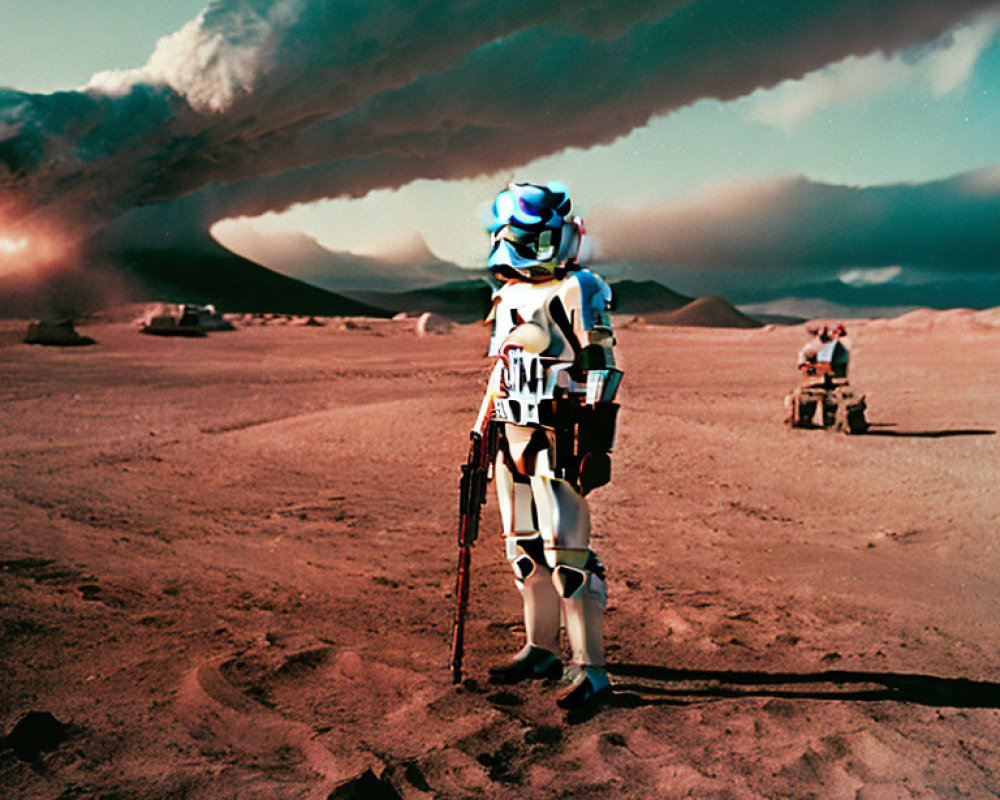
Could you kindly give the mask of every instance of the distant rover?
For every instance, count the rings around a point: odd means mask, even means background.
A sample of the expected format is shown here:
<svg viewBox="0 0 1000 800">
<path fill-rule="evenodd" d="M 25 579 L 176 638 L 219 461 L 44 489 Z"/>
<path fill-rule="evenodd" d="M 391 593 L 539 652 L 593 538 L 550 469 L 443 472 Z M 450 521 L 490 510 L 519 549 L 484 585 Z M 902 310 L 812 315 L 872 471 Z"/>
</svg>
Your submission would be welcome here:
<svg viewBox="0 0 1000 800">
<path fill-rule="evenodd" d="M 866 403 L 864 394 L 855 394 L 848 384 L 847 374 L 849 359 L 849 350 L 845 343 L 847 332 L 841 323 L 832 328 L 825 326 L 809 329 L 813 337 L 800 351 L 797 365 L 801 375 L 801 384 L 785 400 L 785 423 L 794 428 L 814 428 L 817 410 L 822 428 L 852 434 L 865 433 L 869 427 L 865 417 Z"/>
<path fill-rule="evenodd" d="M 164 336 L 186 336 L 203 337 L 210 331 L 233 330 L 233 325 L 211 305 L 202 306 L 193 304 L 170 305 L 163 304 L 148 311 L 141 329 L 142 333 Z"/>
</svg>

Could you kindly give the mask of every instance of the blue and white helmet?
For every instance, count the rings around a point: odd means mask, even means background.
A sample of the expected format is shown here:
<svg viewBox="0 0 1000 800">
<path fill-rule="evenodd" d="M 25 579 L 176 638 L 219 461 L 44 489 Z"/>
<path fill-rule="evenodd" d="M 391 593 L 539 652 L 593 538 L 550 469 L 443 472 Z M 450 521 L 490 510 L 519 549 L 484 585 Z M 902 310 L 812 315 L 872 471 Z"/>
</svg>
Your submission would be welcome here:
<svg viewBox="0 0 1000 800">
<path fill-rule="evenodd" d="M 571 206 L 568 190 L 563 184 L 553 181 L 544 185 L 513 183 L 497 195 L 492 208 L 492 219 L 489 226 L 491 234 L 491 251 L 486 265 L 499 275 L 536 281 L 551 279 L 557 268 L 572 264 L 578 255 L 583 228 L 582 220 L 576 217 L 569 217 Z"/>
</svg>

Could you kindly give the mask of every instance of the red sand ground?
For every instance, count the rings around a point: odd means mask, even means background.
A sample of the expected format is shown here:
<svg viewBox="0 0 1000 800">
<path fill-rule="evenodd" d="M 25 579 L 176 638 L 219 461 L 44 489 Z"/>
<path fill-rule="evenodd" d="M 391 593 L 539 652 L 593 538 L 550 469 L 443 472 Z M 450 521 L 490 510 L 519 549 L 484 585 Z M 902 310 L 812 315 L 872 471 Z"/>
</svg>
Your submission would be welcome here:
<svg viewBox="0 0 1000 800">
<path fill-rule="evenodd" d="M 619 333 L 626 378 L 613 484 L 593 494 L 596 548 L 609 569 L 608 653 L 618 692 L 600 713 L 567 720 L 552 704 L 552 687 L 534 686 L 499 692 L 483 684 L 484 670 L 521 646 L 519 601 L 497 539 L 495 501 L 490 503 L 475 556 L 466 663 L 469 685 L 452 688 L 447 671 L 458 474 L 486 371 L 482 327 L 421 339 L 394 322 L 355 329 L 259 326 L 193 340 L 147 338 L 123 323 L 81 327 L 98 345 L 69 351 L 20 345 L 21 324 L 5 323 L 0 344 L 0 477 L 0 727 L 5 734 L 29 710 L 48 711 L 70 726 L 68 740 L 30 764 L 0 749 L 0 786 L 17 798 L 325 798 L 370 767 L 368 797 L 439 798 L 845 798 L 869 800 L 1000 796 L 999 546 L 1000 321 L 995 312 L 932 314 L 856 325 L 852 384 L 868 394 L 872 434 L 858 437 L 782 428 L 782 397 L 792 386 L 802 329 L 719 330 L 633 326 Z"/>
</svg>

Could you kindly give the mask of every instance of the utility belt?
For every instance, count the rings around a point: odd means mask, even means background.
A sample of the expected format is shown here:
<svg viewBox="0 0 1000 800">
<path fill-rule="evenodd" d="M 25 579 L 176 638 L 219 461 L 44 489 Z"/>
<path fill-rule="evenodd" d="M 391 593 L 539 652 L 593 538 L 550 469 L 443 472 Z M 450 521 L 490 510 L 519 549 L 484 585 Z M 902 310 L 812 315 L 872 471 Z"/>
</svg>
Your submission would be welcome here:
<svg viewBox="0 0 1000 800">
<path fill-rule="evenodd" d="M 533 447 L 548 448 L 554 477 L 568 482 L 584 495 L 611 480 L 611 464 L 610 455 L 614 442 L 619 404 L 612 402 L 585 403 L 582 396 L 568 395 L 541 401 L 538 405 L 540 422 L 529 426 L 536 429 L 538 438 L 532 436 Z"/>
</svg>

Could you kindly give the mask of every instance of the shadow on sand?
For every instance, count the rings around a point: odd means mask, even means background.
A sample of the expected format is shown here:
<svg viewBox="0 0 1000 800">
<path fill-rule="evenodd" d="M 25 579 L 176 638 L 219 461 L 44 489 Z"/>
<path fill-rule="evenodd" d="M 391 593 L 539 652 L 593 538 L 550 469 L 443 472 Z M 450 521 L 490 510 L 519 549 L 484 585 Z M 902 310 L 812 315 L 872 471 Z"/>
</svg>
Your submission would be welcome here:
<svg viewBox="0 0 1000 800">
<path fill-rule="evenodd" d="M 988 436 L 995 435 L 997 431 L 990 429 L 950 429 L 934 431 L 910 431 L 888 430 L 895 427 L 896 423 L 872 423 L 864 435 L 869 436 L 895 437 L 906 438 L 928 438 L 932 439 L 968 436 Z"/>
<path fill-rule="evenodd" d="M 611 664 L 607 669 L 615 678 L 614 694 L 609 704 L 618 707 L 636 707 L 652 705 L 685 705 L 708 698 L 768 697 L 807 700 L 889 701 L 915 703 L 923 706 L 992 709 L 1000 708 L 1000 684 L 957 678 L 942 678 L 923 675 L 833 670 L 810 673 L 783 673 L 670 669 L 651 665 L 631 664 Z"/>
</svg>

